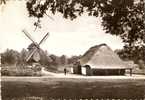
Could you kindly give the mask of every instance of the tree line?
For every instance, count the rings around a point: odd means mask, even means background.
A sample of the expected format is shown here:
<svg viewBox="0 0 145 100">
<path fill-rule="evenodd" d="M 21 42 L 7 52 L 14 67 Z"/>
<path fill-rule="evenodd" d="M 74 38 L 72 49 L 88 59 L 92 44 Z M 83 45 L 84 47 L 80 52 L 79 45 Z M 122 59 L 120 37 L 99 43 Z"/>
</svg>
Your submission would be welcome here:
<svg viewBox="0 0 145 100">
<path fill-rule="evenodd" d="M 40 50 L 39 52 L 40 56 L 40 60 L 39 62 L 41 65 L 48 66 L 50 65 L 57 66 L 61 65 L 72 64 L 78 60 L 80 56 L 76 56 L 68 57 L 66 55 L 58 56 L 54 54 L 48 54 L 48 52 L 46 51 Z M 19 53 L 18 51 L 11 49 L 7 49 L 2 53 L 1 54 L 1 63 L 5 65 L 12 65 L 14 64 L 19 65 L 26 64 L 24 65 L 28 64 L 28 65 L 32 63 L 34 61 L 30 60 L 29 62 L 26 62 L 26 56 L 28 55 L 28 51 L 27 50 L 23 48 Z"/>
<path fill-rule="evenodd" d="M 37 63 L 39 63 L 43 66 L 45 66 L 45 68 L 52 69 L 56 69 L 60 66 L 64 66 L 69 65 L 71 66 L 78 61 L 81 57 L 81 55 L 78 56 L 74 55 L 76 56 L 67 57 L 66 55 L 58 56 L 54 54 L 48 54 L 47 50 L 45 51 L 44 51 L 40 49 L 39 51 L 40 57 L 40 61 Z M 29 51 L 28 50 L 23 48 L 19 53 L 18 51 L 11 49 L 7 49 L 2 53 L 1 54 L 1 64 L 4 65 L 14 65 L 19 66 L 24 65 L 24 66 L 28 65 L 32 65 L 34 62 L 35 61 L 31 60 L 28 62 L 26 62 L 26 58 L 29 53 Z M 127 53 L 131 52 L 131 51 L 124 49 L 119 49 L 115 50 L 115 53 L 117 53 L 121 59 L 125 61 L 130 61 L 128 60 L 134 61 L 135 64 L 138 64 L 140 69 L 144 69 L 145 68 L 145 47 L 143 51 L 142 49 L 136 50 L 135 48 L 132 54 L 134 55 L 129 54 Z M 144 60 L 142 60 L 143 58 Z"/>
</svg>

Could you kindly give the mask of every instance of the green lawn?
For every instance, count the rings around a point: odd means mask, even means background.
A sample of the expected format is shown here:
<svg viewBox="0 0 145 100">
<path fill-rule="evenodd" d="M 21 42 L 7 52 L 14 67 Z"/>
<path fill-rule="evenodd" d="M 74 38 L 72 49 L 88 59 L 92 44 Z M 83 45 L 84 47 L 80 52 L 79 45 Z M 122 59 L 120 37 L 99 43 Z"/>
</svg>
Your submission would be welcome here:
<svg viewBox="0 0 145 100">
<path fill-rule="evenodd" d="M 35 78 L 32 77 L 28 78 L 24 77 L 16 78 L 18 77 L 12 78 L 10 78 L 2 77 L 2 100 L 46 100 L 54 98 L 55 99 L 59 98 L 72 99 L 88 98 L 88 99 L 92 98 L 92 99 L 96 98 L 105 99 L 109 98 L 111 99 L 115 98 L 114 99 L 120 98 L 121 99 L 141 99 L 144 97 L 145 99 L 145 80 L 143 79 L 136 79 L 138 80 L 132 79 L 96 79 L 82 78 L 84 79 L 78 78 L 51 78 L 53 77 L 43 78 L 39 77 Z"/>
</svg>

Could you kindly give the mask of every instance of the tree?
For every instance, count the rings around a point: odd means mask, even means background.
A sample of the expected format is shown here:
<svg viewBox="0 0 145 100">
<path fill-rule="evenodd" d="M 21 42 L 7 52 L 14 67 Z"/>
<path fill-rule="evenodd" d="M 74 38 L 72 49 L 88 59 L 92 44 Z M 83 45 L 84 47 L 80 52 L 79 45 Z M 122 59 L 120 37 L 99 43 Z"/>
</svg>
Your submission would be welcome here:
<svg viewBox="0 0 145 100">
<path fill-rule="evenodd" d="M 136 63 L 138 64 L 141 60 L 142 63 L 143 61 L 145 65 L 145 46 L 142 47 L 135 47 L 131 50 L 127 47 L 126 47 L 123 49 L 119 50 L 115 50 L 115 52 L 119 55 L 121 59 L 126 60 L 132 60 Z"/>
<path fill-rule="evenodd" d="M 0 0 L 0 4 L 6 4 L 6 0 Z"/>
<path fill-rule="evenodd" d="M 49 56 L 47 52 L 48 51 L 42 51 L 44 50 L 40 49 L 39 53 L 40 55 L 40 59 L 41 57 L 40 62 L 43 66 L 44 65 L 51 65 L 49 64 L 53 61 L 52 60 Z"/>
<path fill-rule="evenodd" d="M 61 62 L 62 65 L 66 65 L 68 62 L 68 60 L 66 56 L 64 55 L 63 54 L 60 58 Z"/>
<path fill-rule="evenodd" d="M 131 56 L 132 54 L 135 50 L 133 49 L 139 50 L 135 48 L 143 48 L 145 45 L 145 22 L 144 18 L 145 18 L 144 10 L 145 4 L 144 0 L 97 0 L 42 0 L 44 1 L 38 0 L 29 0 L 26 5 L 27 5 L 27 7 L 29 14 L 30 17 L 34 17 L 38 18 L 39 22 L 48 11 L 53 13 L 54 14 L 58 13 L 58 12 L 62 13 L 63 17 L 72 20 L 80 16 L 84 13 L 88 13 L 89 16 L 93 16 L 98 17 L 98 16 L 102 17 L 102 24 L 106 33 L 113 34 L 111 35 L 116 35 L 121 37 L 123 42 L 124 42 L 124 49 L 130 52 L 131 53 L 127 53 Z"/>
<path fill-rule="evenodd" d="M 11 49 L 9 49 L 11 50 L 7 49 L 4 53 L 1 54 L 1 63 L 4 64 L 17 64 L 18 63 L 20 59 L 19 60 L 20 56 L 19 52 L 16 51 Z"/>
<path fill-rule="evenodd" d="M 28 54 L 28 51 L 27 50 L 23 48 L 20 53 L 20 57 L 21 61 L 20 63 L 22 64 L 26 64 L 26 58 Z"/>
<path fill-rule="evenodd" d="M 60 65 L 61 61 L 60 63 L 60 58 L 57 56 L 53 54 L 52 53 L 49 57 L 53 60 L 52 61 L 50 64 L 55 66 Z"/>
<path fill-rule="evenodd" d="M 68 60 L 68 62 L 69 64 L 73 64 L 78 61 L 81 57 L 81 55 L 79 56 L 71 56 Z"/>
</svg>

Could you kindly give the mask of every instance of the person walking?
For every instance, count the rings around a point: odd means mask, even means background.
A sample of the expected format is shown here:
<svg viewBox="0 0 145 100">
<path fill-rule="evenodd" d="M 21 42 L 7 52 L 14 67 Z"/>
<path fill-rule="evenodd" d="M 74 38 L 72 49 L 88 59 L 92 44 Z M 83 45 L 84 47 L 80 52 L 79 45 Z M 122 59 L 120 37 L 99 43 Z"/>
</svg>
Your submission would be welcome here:
<svg viewBox="0 0 145 100">
<path fill-rule="evenodd" d="M 67 71 L 66 67 L 65 69 L 64 67 L 64 75 L 66 75 Z"/>
</svg>

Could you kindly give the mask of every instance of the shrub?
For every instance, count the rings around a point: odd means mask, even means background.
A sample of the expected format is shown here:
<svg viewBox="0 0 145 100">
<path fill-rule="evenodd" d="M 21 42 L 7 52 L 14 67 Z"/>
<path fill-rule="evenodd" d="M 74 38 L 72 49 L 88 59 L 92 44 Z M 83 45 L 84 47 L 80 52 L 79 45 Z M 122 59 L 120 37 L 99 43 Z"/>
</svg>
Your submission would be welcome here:
<svg viewBox="0 0 145 100">
<path fill-rule="evenodd" d="M 8 66 L 10 67 L 6 66 L 4 67 L 2 67 L 1 74 L 3 76 L 41 76 L 41 71 L 37 71 L 30 68 L 26 67 L 21 68 L 17 66 L 13 67 Z"/>
<path fill-rule="evenodd" d="M 10 75 L 9 71 L 5 69 L 1 69 L 1 75 L 4 76 L 9 76 Z"/>
</svg>

